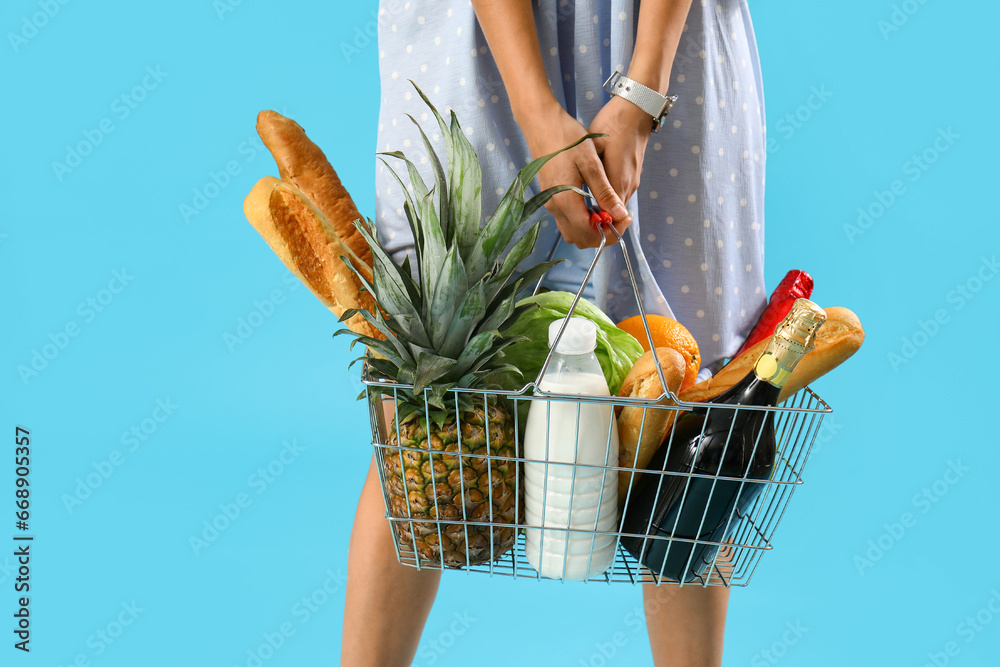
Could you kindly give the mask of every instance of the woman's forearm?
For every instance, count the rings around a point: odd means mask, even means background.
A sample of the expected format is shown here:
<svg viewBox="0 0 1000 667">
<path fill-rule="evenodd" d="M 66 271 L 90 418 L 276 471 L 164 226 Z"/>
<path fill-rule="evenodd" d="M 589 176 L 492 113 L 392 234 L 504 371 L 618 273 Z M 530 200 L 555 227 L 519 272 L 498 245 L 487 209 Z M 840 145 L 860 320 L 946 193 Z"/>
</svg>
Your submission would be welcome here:
<svg viewBox="0 0 1000 667">
<path fill-rule="evenodd" d="M 532 0 L 470 0 L 506 89 L 514 118 L 523 134 L 531 155 L 536 158 L 564 149 L 588 133 L 581 121 L 569 115 L 553 92 L 547 76 L 534 18 Z M 561 185 L 586 186 L 600 207 L 611 214 L 616 228 L 621 234 L 632 220 L 617 191 L 609 181 L 605 167 L 594 140 L 587 140 L 551 159 L 537 174 L 540 189 Z M 589 212 L 581 195 L 563 191 L 551 198 L 545 207 L 553 216 L 559 230 L 567 241 L 581 248 L 597 246 L 602 235 L 591 227 Z M 673 46 L 674 50 L 685 18 L 681 16 Z M 650 54 L 639 61 L 653 63 L 656 59 Z"/>
<path fill-rule="evenodd" d="M 641 0 L 635 45 L 627 76 L 662 94 L 668 93 L 672 65 L 692 0 Z"/>
<path fill-rule="evenodd" d="M 562 109 L 549 85 L 537 36 L 531 0 L 472 0 L 473 7 L 505 86 L 514 116 L 519 125 L 524 128 L 527 121 Z"/>
<path fill-rule="evenodd" d="M 513 113 L 518 120 L 553 110 L 559 105 L 549 86 L 538 41 L 531 0 L 472 0 L 472 4 L 510 98 Z M 640 4 L 638 26 L 633 54 L 627 75 L 632 78 L 663 94 L 668 92 L 671 68 L 689 11 L 692 0 L 642 0 Z"/>
</svg>

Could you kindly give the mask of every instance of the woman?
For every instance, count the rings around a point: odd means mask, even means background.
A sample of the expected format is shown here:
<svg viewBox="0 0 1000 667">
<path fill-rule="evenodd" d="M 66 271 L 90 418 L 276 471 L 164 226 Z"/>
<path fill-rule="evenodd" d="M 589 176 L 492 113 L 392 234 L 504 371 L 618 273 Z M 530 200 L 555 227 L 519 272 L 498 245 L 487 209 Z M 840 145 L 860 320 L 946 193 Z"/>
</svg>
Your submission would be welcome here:
<svg viewBox="0 0 1000 667">
<path fill-rule="evenodd" d="M 413 79 L 440 109 L 454 108 L 480 158 L 484 177 L 483 208 L 492 210 L 517 169 L 533 158 L 563 148 L 587 132 L 607 133 L 555 158 L 538 175 L 540 189 L 562 183 L 587 186 L 602 208 L 610 212 L 619 231 L 632 227 L 626 238 L 638 269 L 645 310 L 674 317 L 690 329 L 701 346 L 706 376 L 736 351 L 764 304 L 763 270 L 764 109 L 757 50 L 745 0 L 458 0 L 383 0 L 378 22 L 382 95 L 378 150 L 407 150 L 416 138 L 407 113 L 424 122 L 424 107 L 407 80 Z M 438 571 L 418 571 L 397 563 L 373 463 L 360 501 L 351 538 L 342 658 L 343 665 L 407 665 L 412 660 L 439 581 Z M 710 666 L 720 664 L 729 589 L 646 585 L 643 592 L 651 647 L 656 665 Z M 567 260 L 549 273 L 548 287 L 577 291 L 599 241 L 581 196 L 568 192 L 552 198 L 532 262 L 541 260 L 559 234 L 566 240 L 559 254 Z M 622 275 L 619 253 L 607 251 L 586 293 L 616 322 L 636 313 L 631 284 Z M 390 173 L 378 166 L 376 220 L 384 245 L 398 256 L 409 251 L 411 240 Z M 660 132 L 653 133 L 653 117 L 633 101 L 606 93 L 601 86 L 616 71 L 661 95 L 679 95 Z"/>
</svg>

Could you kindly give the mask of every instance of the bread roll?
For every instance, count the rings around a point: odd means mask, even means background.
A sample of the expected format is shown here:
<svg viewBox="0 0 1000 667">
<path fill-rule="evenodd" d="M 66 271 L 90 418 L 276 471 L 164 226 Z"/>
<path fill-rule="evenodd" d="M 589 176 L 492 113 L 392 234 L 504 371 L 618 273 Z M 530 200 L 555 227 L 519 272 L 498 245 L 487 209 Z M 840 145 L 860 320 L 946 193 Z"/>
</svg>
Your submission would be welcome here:
<svg viewBox="0 0 1000 667">
<path fill-rule="evenodd" d="M 618 463 L 619 467 L 642 468 L 646 466 L 669 430 L 677 414 L 676 410 L 624 406 L 618 416 L 619 454 Z M 664 393 L 651 352 L 646 352 L 637 360 L 623 382 L 620 395 L 631 398 L 657 398 Z M 670 392 L 676 395 L 685 377 L 686 364 L 682 355 L 672 348 L 658 347 L 656 351 Z M 635 474 L 630 471 L 619 471 L 619 503 L 624 503 L 626 492 Z M 659 402 L 663 405 L 675 405 L 667 396 Z"/>
<path fill-rule="evenodd" d="M 343 186 L 337 174 L 320 148 L 308 138 L 302 127 L 292 120 L 274 111 L 266 110 L 260 112 L 257 119 L 257 132 L 276 161 L 281 179 L 295 186 L 322 212 L 349 251 L 347 255 L 354 266 L 360 270 L 362 265 L 372 266 L 371 252 L 365 240 L 353 225 L 355 219 L 364 221 L 349 194 Z"/>
<path fill-rule="evenodd" d="M 363 291 L 361 281 L 345 266 L 343 258 L 349 251 L 320 211 L 296 187 L 269 176 L 259 180 L 245 200 L 244 211 L 247 218 L 285 265 L 333 312 L 339 317 L 348 309 L 364 309 L 374 312 L 374 303 L 370 293 Z M 347 326 L 354 332 L 379 339 L 385 337 L 359 314 L 347 320 Z M 371 269 L 368 270 L 367 280 L 371 281 Z"/>
<path fill-rule="evenodd" d="M 806 354 L 796 366 L 781 392 L 778 402 L 783 401 L 845 361 L 859 349 L 864 339 L 864 331 L 858 317 L 848 309 L 840 307 L 825 308 L 827 320 L 817 331 L 814 349 Z M 716 375 L 681 392 L 678 397 L 683 402 L 704 402 L 726 391 L 749 373 L 771 338 L 771 336 L 755 345 L 733 360 Z"/>
</svg>

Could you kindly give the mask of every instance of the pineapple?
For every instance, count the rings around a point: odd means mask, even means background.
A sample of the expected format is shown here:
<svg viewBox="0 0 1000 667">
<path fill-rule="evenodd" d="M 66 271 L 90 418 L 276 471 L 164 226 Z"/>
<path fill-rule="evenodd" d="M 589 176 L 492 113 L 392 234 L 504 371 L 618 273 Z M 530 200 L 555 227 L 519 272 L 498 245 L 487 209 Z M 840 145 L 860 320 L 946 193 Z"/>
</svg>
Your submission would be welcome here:
<svg viewBox="0 0 1000 667">
<path fill-rule="evenodd" d="M 438 122 L 447 152 L 447 170 L 416 120 L 435 177 L 434 187 L 427 186 L 411 161 L 398 151 L 380 154 L 405 163 L 411 188 L 392 170 L 406 197 L 404 208 L 414 239 L 415 272 L 408 259 L 398 266 L 364 225 L 355 224 L 371 248 L 374 266 L 372 283 L 358 275 L 378 306 L 372 311 L 347 311 L 341 321 L 359 313 L 386 337 L 383 341 L 343 330 L 374 352 L 366 359 L 375 374 L 411 387 L 385 390 L 396 402 L 395 416 L 381 458 L 380 473 L 391 517 L 410 520 L 392 522 L 398 546 L 414 550 L 421 565 L 461 567 L 489 562 L 502 556 L 515 542 L 519 506 L 516 457 L 519 453 L 511 409 L 492 390 L 510 387 L 510 380 L 521 373 L 503 360 L 503 349 L 515 340 L 500 333 L 524 310 L 514 305 L 521 288 L 539 279 L 555 262 L 534 266 L 512 279 L 515 269 L 531 252 L 540 229 L 537 222 L 514 242 L 515 235 L 552 195 L 574 187 L 564 185 L 547 189 L 525 201 L 525 191 L 541 167 L 557 153 L 534 160 L 520 171 L 485 224 L 481 220 L 481 171 L 476 154 L 452 110 L 448 124 L 418 87 L 414 85 Z M 475 389 L 479 392 L 452 391 L 457 388 Z"/>
<path fill-rule="evenodd" d="M 393 523 L 398 543 L 415 549 L 422 563 L 459 567 L 487 562 L 501 556 L 513 545 L 520 498 L 515 497 L 517 466 L 512 460 L 488 460 L 480 457 L 486 455 L 514 458 L 516 454 L 513 422 L 507 410 L 493 402 L 486 410 L 481 398 L 456 418 L 452 409 L 441 426 L 434 424 L 429 439 L 421 419 L 415 416 L 399 426 L 399 435 L 392 431 L 384 458 L 383 482 L 387 487 L 390 511 L 393 517 L 439 520 L 460 520 L 506 524 L 502 526 L 451 524 L 422 521 Z M 409 448 L 424 449 L 430 444 L 430 452 L 394 448 L 397 443 Z M 490 441 L 487 448 L 487 427 Z"/>
</svg>

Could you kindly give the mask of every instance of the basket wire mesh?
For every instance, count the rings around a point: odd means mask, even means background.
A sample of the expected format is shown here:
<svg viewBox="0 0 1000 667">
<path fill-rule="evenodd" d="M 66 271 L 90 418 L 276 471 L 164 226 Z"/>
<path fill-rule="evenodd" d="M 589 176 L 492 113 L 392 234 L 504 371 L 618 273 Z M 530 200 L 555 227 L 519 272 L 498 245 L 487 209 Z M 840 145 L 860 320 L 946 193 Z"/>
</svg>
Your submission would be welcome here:
<svg viewBox="0 0 1000 667">
<path fill-rule="evenodd" d="M 454 402 L 456 443 L 432 439 L 427 390 L 424 390 L 424 446 L 405 446 L 398 418 L 399 394 L 414 387 L 377 376 L 367 363 L 363 370 L 378 475 L 399 563 L 421 569 L 458 569 L 516 578 L 542 579 L 527 559 L 525 530 L 590 537 L 592 547 L 601 535 L 614 541 L 614 560 L 604 572 L 584 580 L 612 583 L 680 583 L 641 564 L 621 543 L 622 538 L 641 539 L 644 548 L 657 540 L 665 550 L 664 562 L 672 549 L 688 549 L 694 555 L 694 545 L 713 546 L 715 554 L 706 572 L 686 585 L 747 586 L 764 552 L 771 550 L 773 535 L 797 486 L 802 483 L 802 472 L 824 416 L 833 410 L 807 386 L 776 407 L 682 402 L 667 390 L 658 398 L 595 397 L 544 392 L 538 388 L 552 357 L 551 349 L 537 378 L 516 391 L 451 388 L 446 395 Z M 523 471 L 526 464 L 553 465 L 549 461 L 523 457 L 522 414 L 533 402 L 571 401 L 578 407 L 595 403 L 614 411 L 628 406 L 642 408 L 639 439 L 653 410 L 675 411 L 674 424 L 683 412 L 699 408 L 711 411 L 773 411 L 776 452 L 773 474 L 766 480 L 750 480 L 745 476 L 710 475 L 683 470 L 639 468 L 634 459 L 628 467 L 611 458 L 610 426 L 605 465 L 559 462 L 560 466 L 616 477 L 625 472 L 632 481 L 620 502 L 616 530 L 599 530 L 596 524 L 589 527 L 550 525 L 543 514 L 541 524 L 527 525 L 524 519 Z M 734 507 L 727 519 L 724 542 L 656 534 L 650 525 L 645 534 L 624 532 L 622 528 L 638 475 L 654 475 L 660 488 L 672 477 L 685 480 L 684 504 L 692 478 L 711 478 L 713 492 L 718 483 L 738 482 L 741 494 L 748 483 L 761 489 L 743 514 Z M 485 445 L 474 450 L 462 439 L 477 430 L 460 421 L 459 395 L 468 394 L 483 406 Z M 492 446 L 505 435 L 491 425 L 489 408 L 499 404 L 512 414 L 514 442 L 505 444 L 507 453 L 493 453 Z M 624 241 L 613 227 L 608 227 L 618 238 L 648 339 L 653 343 Z M 607 243 L 604 238 L 566 318 L 571 316 Z M 414 480 L 423 479 L 411 466 L 419 462 L 431 488 L 415 489 Z M 652 356 L 662 387 L 668 387 L 658 357 Z M 672 429 L 662 447 L 672 447 Z M 415 514 L 413 497 L 423 511 Z"/>
</svg>

